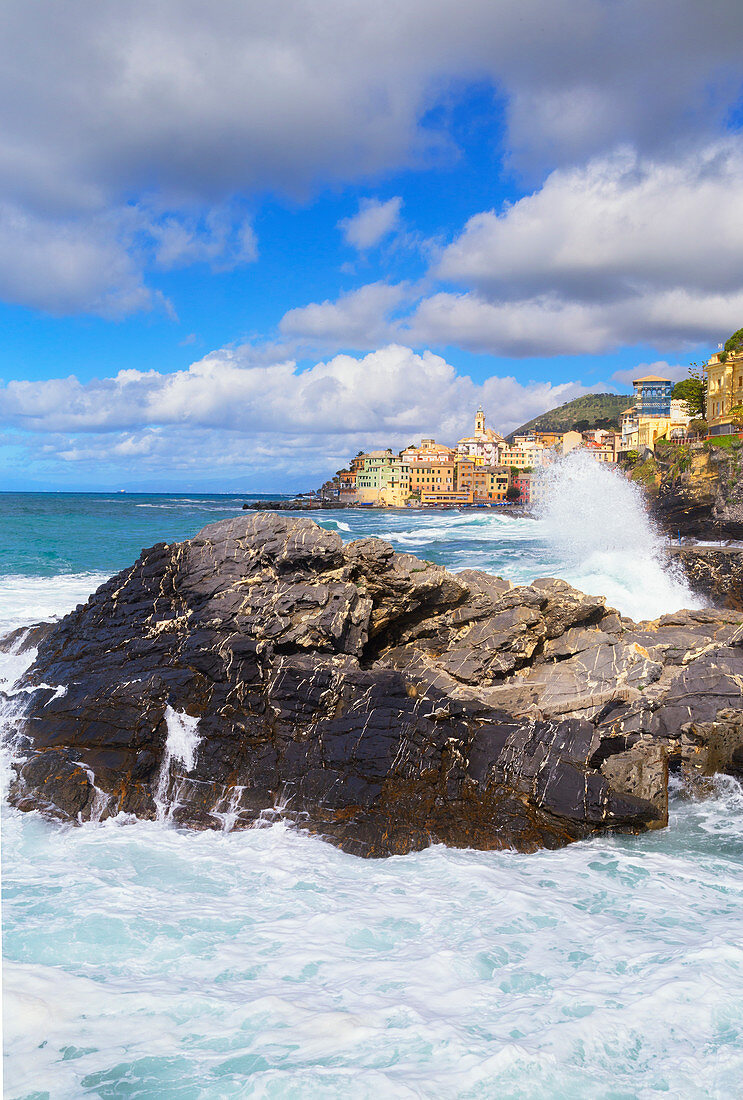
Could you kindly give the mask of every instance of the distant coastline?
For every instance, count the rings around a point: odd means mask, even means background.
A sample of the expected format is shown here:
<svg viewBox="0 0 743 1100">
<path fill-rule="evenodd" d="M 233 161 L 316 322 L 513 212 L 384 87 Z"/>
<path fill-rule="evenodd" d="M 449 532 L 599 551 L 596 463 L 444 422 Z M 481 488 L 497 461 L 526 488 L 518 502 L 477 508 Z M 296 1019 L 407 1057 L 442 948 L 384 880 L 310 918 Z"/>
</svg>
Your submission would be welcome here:
<svg viewBox="0 0 743 1100">
<path fill-rule="evenodd" d="M 309 498 L 301 496 L 289 499 L 283 497 L 271 500 L 253 500 L 243 503 L 242 510 L 277 511 L 308 511 L 357 509 L 367 511 L 400 511 L 437 511 L 445 510 L 490 511 L 495 510 L 522 517 L 532 515 L 531 509 L 518 502 L 471 502 L 438 504 L 440 503 L 423 504 L 416 502 L 398 505 L 390 505 L 379 502 L 346 501 L 316 497 Z"/>
</svg>

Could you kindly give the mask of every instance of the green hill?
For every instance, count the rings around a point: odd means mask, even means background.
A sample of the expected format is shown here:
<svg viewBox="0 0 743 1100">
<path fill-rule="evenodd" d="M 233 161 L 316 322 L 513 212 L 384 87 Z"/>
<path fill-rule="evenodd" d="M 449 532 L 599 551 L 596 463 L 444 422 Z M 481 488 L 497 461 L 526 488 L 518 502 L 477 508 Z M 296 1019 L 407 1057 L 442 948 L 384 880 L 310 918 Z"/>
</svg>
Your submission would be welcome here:
<svg viewBox="0 0 743 1100">
<path fill-rule="evenodd" d="M 511 440 L 514 436 L 531 430 L 563 432 L 574 429 L 583 431 L 593 428 L 619 429 L 619 415 L 633 402 L 633 396 L 602 393 L 584 395 L 552 410 L 539 415 L 511 432 L 507 438 Z"/>
</svg>

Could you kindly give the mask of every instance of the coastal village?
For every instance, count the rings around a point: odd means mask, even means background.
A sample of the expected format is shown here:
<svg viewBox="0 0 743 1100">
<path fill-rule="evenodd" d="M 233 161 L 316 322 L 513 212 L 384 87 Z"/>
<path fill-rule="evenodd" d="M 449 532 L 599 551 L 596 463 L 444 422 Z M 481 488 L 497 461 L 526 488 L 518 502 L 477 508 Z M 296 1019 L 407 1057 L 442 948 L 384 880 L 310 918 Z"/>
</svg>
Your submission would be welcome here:
<svg viewBox="0 0 743 1100">
<path fill-rule="evenodd" d="M 686 400 L 673 398 L 674 381 L 652 374 L 633 379 L 634 399 L 619 417 L 619 431 L 600 428 L 560 432 L 531 430 L 506 438 L 486 425 L 486 414 L 481 406 L 475 414 L 473 433 L 450 446 L 429 437 L 396 453 L 391 448 L 358 454 L 323 487 L 323 495 L 332 494 L 342 505 L 410 507 L 503 507 L 534 504 L 545 491 L 543 472 L 557 459 L 579 449 L 598 462 L 615 464 L 630 455 L 654 450 L 657 442 L 682 443 L 702 435 L 711 439 L 738 434 L 743 428 L 743 347 L 738 333 L 703 366 L 707 377 L 705 391 L 706 419 L 697 419 Z"/>
<path fill-rule="evenodd" d="M 541 474 L 558 458 L 579 449 L 600 463 L 616 463 L 626 453 L 647 447 L 652 449 L 659 438 L 686 439 L 692 417 L 685 401 L 672 399 L 673 381 L 650 374 L 634 380 L 635 401 L 620 417 L 620 431 L 600 429 L 563 432 L 529 431 L 507 439 L 486 425 L 486 415 L 481 406 L 475 414 L 474 431 L 451 446 L 429 437 L 398 452 L 389 449 L 357 454 L 347 469 L 339 470 L 328 488 L 344 505 L 410 507 L 462 506 L 503 507 L 536 503 L 544 489 Z"/>
</svg>

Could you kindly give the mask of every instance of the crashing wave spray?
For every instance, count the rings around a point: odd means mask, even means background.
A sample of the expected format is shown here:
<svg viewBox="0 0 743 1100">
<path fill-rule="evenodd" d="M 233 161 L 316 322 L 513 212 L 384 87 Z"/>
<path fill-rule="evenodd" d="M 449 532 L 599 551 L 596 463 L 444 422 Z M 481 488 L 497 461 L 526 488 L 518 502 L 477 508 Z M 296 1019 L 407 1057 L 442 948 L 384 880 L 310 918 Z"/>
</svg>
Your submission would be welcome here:
<svg viewBox="0 0 743 1100">
<path fill-rule="evenodd" d="M 197 732 L 199 718 L 191 716 L 184 712 L 177 712 L 168 704 L 165 710 L 165 718 L 168 732 L 155 795 L 156 817 L 157 821 L 168 823 L 172 821 L 174 813 L 179 804 L 179 796 L 183 786 L 183 778 L 177 783 L 171 796 L 169 793 L 171 774 L 171 765 L 174 760 L 180 763 L 187 773 L 192 771 L 195 765 L 198 747 L 201 740 Z"/>
<path fill-rule="evenodd" d="M 648 619 L 683 608 L 698 608 L 704 605 L 691 590 L 665 554 L 663 539 L 654 531 L 644 507 L 640 490 L 617 470 L 596 461 L 584 452 L 576 451 L 556 463 L 542 474 L 543 499 L 536 509 L 541 534 L 555 555 L 560 576 L 588 593 L 605 595 L 609 604 L 635 619 Z"/>
</svg>

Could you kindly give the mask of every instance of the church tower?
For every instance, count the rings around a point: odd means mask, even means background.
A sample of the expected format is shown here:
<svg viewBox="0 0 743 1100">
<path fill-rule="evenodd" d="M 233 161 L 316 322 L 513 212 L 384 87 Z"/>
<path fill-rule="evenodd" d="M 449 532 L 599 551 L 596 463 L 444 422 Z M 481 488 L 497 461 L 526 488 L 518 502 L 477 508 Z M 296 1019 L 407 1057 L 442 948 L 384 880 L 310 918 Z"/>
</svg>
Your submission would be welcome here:
<svg viewBox="0 0 743 1100">
<path fill-rule="evenodd" d="M 481 405 L 480 405 L 476 413 L 475 426 L 475 434 L 484 433 L 485 429 L 485 415 Z"/>
</svg>

